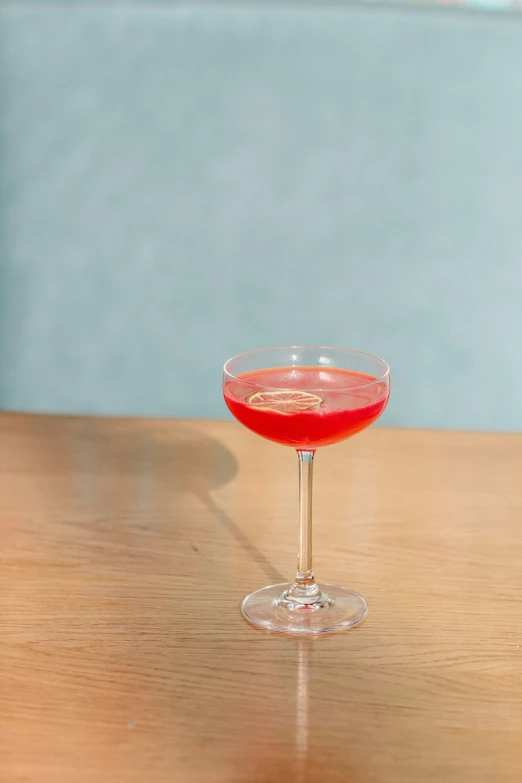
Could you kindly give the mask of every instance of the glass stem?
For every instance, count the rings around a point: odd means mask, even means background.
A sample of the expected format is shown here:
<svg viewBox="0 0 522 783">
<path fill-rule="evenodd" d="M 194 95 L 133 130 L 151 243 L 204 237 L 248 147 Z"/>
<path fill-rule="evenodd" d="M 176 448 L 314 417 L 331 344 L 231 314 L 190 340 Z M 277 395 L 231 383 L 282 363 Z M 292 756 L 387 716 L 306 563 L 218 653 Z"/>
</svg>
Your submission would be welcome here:
<svg viewBox="0 0 522 783">
<path fill-rule="evenodd" d="M 312 499 L 314 451 L 308 451 L 298 450 L 299 468 L 299 535 L 298 558 L 296 578 L 290 592 L 292 596 L 298 599 L 309 599 L 319 595 L 320 591 L 315 582 L 312 564 Z"/>
</svg>

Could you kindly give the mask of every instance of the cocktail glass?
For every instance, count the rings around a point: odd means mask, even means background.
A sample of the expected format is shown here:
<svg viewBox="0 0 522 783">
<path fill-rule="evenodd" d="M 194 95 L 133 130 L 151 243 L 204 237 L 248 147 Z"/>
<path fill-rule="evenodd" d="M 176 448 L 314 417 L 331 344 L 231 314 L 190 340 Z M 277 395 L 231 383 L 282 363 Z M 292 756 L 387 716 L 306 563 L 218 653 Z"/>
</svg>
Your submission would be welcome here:
<svg viewBox="0 0 522 783">
<path fill-rule="evenodd" d="M 251 624 L 271 631 L 311 635 L 343 630 L 355 625 L 366 617 L 368 609 L 364 598 L 352 590 L 340 586 L 316 583 L 312 566 L 312 488 L 314 455 L 318 448 L 342 441 L 371 425 L 382 413 L 387 405 L 390 389 L 390 374 L 388 365 L 381 358 L 350 349 L 315 346 L 288 346 L 250 351 L 229 359 L 224 366 L 223 381 L 224 399 L 233 416 L 246 427 L 265 438 L 296 449 L 299 462 L 299 537 L 297 571 L 295 581 L 262 588 L 246 596 L 241 605 L 242 614 Z"/>
</svg>

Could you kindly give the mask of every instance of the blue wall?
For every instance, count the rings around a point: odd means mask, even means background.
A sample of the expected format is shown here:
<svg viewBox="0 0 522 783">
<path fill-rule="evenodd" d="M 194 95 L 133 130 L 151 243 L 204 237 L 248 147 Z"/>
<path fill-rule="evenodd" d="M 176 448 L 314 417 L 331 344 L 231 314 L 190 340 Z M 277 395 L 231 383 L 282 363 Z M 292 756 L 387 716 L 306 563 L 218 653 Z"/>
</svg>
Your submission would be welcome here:
<svg viewBox="0 0 522 783">
<path fill-rule="evenodd" d="M 386 422 L 398 425 L 522 429 L 522 358 L 522 17 L 360 5 L 329 7 L 269 5 L 54 5 L 0 7 L 0 407 L 5 409 L 201 416 L 225 416 L 220 394 L 220 366 L 230 355 L 254 347 L 292 343 L 340 344 L 379 353 L 392 364 L 393 392 Z"/>
</svg>

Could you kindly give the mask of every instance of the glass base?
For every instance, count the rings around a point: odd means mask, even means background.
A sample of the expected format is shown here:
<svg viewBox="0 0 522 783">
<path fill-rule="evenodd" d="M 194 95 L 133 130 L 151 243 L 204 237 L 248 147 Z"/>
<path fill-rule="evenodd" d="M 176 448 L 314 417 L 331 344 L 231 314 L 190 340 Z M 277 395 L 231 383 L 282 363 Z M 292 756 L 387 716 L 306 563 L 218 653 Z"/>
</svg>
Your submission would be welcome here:
<svg viewBox="0 0 522 783">
<path fill-rule="evenodd" d="M 357 593 L 347 588 L 326 584 L 318 584 L 319 594 L 311 600 L 294 600 L 290 592 L 294 584 L 289 582 L 262 588 L 246 596 L 243 600 L 241 606 L 242 613 L 249 622 L 258 627 L 270 631 L 301 635 L 313 635 L 341 631 L 352 627 L 366 618 L 368 609 L 365 599 Z"/>
</svg>

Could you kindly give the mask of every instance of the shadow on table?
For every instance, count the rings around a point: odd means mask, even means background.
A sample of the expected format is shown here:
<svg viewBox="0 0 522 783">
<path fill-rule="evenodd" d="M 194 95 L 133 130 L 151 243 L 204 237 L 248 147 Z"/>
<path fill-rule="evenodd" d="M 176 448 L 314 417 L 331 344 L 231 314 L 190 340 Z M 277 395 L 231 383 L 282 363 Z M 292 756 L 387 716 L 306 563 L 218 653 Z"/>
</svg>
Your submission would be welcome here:
<svg viewBox="0 0 522 783">
<path fill-rule="evenodd" d="M 225 530 L 233 537 L 264 573 L 270 581 L 270 583 L 280 583 L 288 581 L 255 546 L 231 518 L 214 500 L 208 493 L 206 496 L 200 494 L 199 498 Z"/>
<path fill-rule="evenodd" d="M 67 477 L 73 482 L 83 505 L 92 505 L 92 500 L 101 494 L 100 478 L 106 478 L 109 486 L 116 487 L 133 502 L 142 503 L 159 492 L 185 493 L 197 497 L 223 529 L 235 540 L 263 571 L 271 582 L 284 582 L 284 578 L 255 546 L 230 516 L 214 499 L 211 493 L 232 481 L 237 472 L 237 461 L 232 453 L 222 442 L 188 423 L 147 420 L 88 418 L 60 418 L 43 416 L 26 419 L 27 434 L 33 442 L 31 450 L 35 464 L 33 468 Z"/>
</svg>

